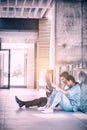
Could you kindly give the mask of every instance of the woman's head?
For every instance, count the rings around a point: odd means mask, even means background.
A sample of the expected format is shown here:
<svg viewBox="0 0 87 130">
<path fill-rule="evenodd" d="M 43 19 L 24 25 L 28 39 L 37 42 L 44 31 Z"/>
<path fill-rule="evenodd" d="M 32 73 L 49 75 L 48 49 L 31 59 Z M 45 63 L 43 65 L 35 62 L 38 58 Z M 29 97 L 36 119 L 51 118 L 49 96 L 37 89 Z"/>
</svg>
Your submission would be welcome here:
<svg viewBox="0 0 87 130">
<path fill-rule="evenodd" d="M 80 71 L 79 75 L 79 79 L 81 82 L 82 83 L 87 83 L 87 74 L 85 72 L 81 71 Z"/>
</svg>

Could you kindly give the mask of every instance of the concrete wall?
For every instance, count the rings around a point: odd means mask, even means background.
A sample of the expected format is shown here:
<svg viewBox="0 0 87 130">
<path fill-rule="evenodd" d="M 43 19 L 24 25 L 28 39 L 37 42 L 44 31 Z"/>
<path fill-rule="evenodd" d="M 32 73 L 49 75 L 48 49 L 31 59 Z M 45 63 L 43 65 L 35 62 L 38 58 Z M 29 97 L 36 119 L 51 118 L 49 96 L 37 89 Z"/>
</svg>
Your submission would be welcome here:
<svg viewBox="0 0 87 130">
<path fill-rule="evenodd" d="M 82 4 L 82 45 L 83 49 L 82 47 L 83 58 L 83 62 L 86 61 L 87 61 L 87 0 L 85 3 L 85 0 Z"/>
<path fill-rule="evenodd" d="M 56 47 L 55 46 L 56 56 L 56 81 L 60 86 L 59 74 L 62 71 L 66 70 L 73 74 L 76 79 L 77 79 L 78 72 L 81 70 L 86 71 L 87 69 L 87 0 L 82 0 L 84 1 L 78 0 L 56 0 L 56 20 L 56 43 L 55 41 Z"/>
<path fill-rule="evenodd" d="M 65 1 L 63 1 L 57 0 L 56 3 L 56 64 L 63 63 L 68 63 L 81 61 L 81 54 L 82 56 L 81 47 L 81 37 L 82 21 L 82 17 L 81 6 L 81 2 L 79 2 L 74 0 L 75 2 L 69 0 Z"/>
</svg>

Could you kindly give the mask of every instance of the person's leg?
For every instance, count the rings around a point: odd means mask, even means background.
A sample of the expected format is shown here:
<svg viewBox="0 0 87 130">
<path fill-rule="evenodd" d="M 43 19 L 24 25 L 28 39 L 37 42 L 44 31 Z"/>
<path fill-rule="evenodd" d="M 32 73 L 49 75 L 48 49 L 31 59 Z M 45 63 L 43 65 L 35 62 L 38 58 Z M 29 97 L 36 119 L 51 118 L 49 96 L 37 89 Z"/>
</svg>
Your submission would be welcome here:
<svg viewBox="0 0 87 130">
<path fill-rule="evenodd" d="M 58 91 L 54 89 L 50 96 L 48 97 L 47 98 L 47 104 L 45 104 L 45 106 L 37 109 L 40 110 L 44 110 L 50 107 L 54 99 L 57 92 Z M 60 104 L 58 104 L 54 107 L 56 107 Z"/>
<path fill-rule="evenodd" d="M 53 112 L 53 111 L 55 107 L 56 105 L 57 107 L 57 103 L 58 105 L 61 100 L 61 95 L 63 94 L 59 91 L 55 90 L 56 91 L 53 91 L 52 95 L 49 97 L 51 98 L 49 98 L 47 103 L 50 104 L 48 108 L 42 112 L 46 113 L 50 113 Z"/>
<path fill-rule="evenodd" d="M 39 106 L 37 107 L 41 106 L 45 106 L 47 102 L 47 98 L 45 97 L 43 97 L 36 99 L 28 101 L 24 101 L 20 100 L 16 95 L 15 97 L 17 104 L 18 102 L 19 107 L 23 107 L 25 105 L 26 108 L 33 106 Z"/>
<path fill-rule="evenodd" d="M 15 99 L 19 106 L 19 107 L 23 107 L 25 105 L 23 101 L 21 100 L 16 96 L 15 95 Z"/>
<path fill-rule="evenodd" d="M 53 89 L 53 91 L 49 97 L 48 98 L 47 105 L 50 106 L 51 106 L 55 97 L 58 92 L 57 90 Z M 56 103 L 56 105 L 57 105 L 57 104 Z"/>
<path fill-rule="evenodd" d="M 73 111 L 73 107 L 70 102 L 70 101 L 65 94 L 62 94 L 61 100 L 59 104 L 64 111 L 71 112 Z"/>
<path fill-rule="evenodd" d="M 58 102 L 59 104 L 64 111 L 73 111 L 73 107 L 70 102 L 70 101 L 67 97 L 66 95 L 59 91 L 56 95 L 54 99 L 53 103 L 51 107 L 53 107 L 54 108 L 56 104 L 57 106 Z"/>
<path fill-rule="evenodd" d="M 59 103 L 59 104 L 62 108 L 64 111 L 73 111 L 73 109 L 72 105 L 71 105 L 69 100 L 66 95 L 59 91 L 58 90 L 55 96 L 53 102 L 52 100 L 52 104 L 46 111 L 45 109 L 44 113 L 48 113 L 53 112 L 54 109 L 57 104 Z"/>
<path fill-rule="evenodd" d="M 45 97 L 40 97 L 40 98 L 32 100 L 33 101 L 28 101 L 26 102 L 26 106 L 29 106 L 29 107 L 32 106 L 36 106 L 41 107 L 45 106 L 47 102 L 47 98 Z M 30 105 L 28 105 L 28 104 L 29 104 Z"/>
</svg>

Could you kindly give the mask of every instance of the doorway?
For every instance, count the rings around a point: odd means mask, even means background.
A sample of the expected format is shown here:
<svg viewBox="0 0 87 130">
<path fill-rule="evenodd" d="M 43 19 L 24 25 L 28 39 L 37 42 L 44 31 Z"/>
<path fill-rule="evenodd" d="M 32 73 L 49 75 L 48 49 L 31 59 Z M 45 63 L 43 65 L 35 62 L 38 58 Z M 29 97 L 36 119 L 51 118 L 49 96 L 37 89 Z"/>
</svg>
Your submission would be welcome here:
<svg viewBox="0 0 87 130">
<path fill-rule="evenodd" d="M 10 67 L 11 65 L 10 72 L 10 87 L 13 88 L 13 87 L 20 88 L 34 88 L 34 66 L 35 68 L 34 63 L 34 44 L 17 43 L 15 43 L 17 44 L 13 43 L 3 43 L 2 46 L 2 48 L 9 48 L 11 50 L 11 54 Z"/>
</svg>

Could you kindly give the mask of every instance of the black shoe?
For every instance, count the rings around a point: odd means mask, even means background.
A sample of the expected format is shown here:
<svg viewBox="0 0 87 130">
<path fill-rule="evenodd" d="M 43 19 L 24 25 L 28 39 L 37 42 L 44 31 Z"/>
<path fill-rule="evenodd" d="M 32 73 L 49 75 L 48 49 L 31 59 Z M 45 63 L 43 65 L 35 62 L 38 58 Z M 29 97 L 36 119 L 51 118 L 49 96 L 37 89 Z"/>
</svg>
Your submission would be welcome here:
<svg viewBox="0 0 87 130">
<path fill-rule="evenodd" d="M 19 106 L 19 107 L 23 107 L 24 105 L 24 104 L 20 99 L 19 100 L 17 96 L 15 96 L 15 99 Z"/>
<path fill-rule="evenodd" d="M 58 107 L 59 106 L 59 102 L 58 104 L 54 107 Z"/>
<path fill-rule="evenodd" d="M 25 107 L 28 108 L 29 108 L 29 103 L 25 103 Z"/>
</svg>

